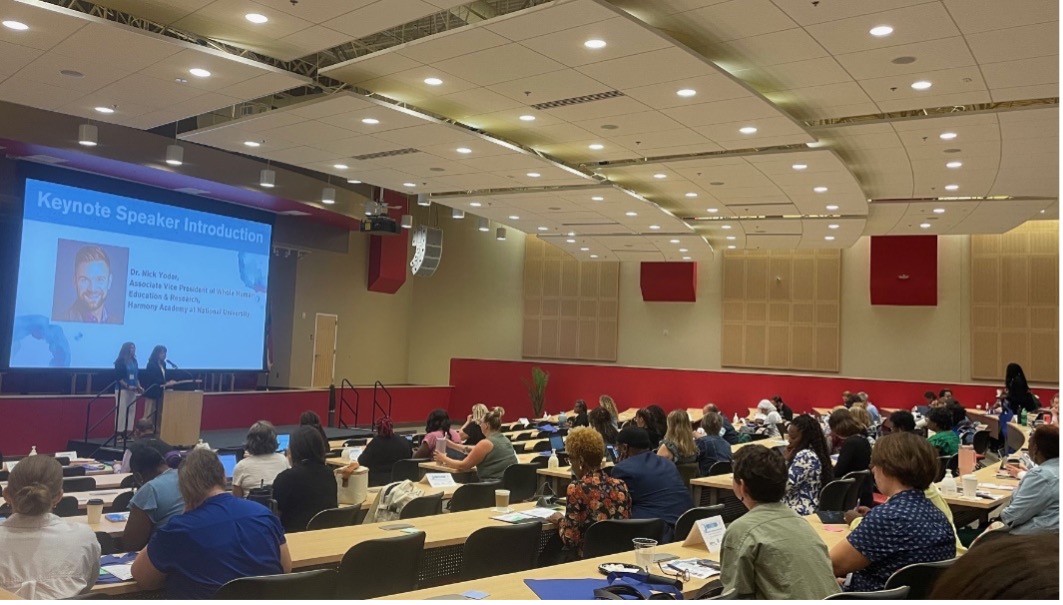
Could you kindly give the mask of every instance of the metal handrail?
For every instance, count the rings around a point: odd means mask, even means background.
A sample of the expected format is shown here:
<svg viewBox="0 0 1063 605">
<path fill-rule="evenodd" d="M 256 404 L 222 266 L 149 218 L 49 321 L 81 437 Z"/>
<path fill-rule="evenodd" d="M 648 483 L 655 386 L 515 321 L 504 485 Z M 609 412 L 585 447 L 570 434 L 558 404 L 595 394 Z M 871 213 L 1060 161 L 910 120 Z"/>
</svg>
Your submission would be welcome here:
<svg viewBox="0 0 1063 605">
<path fill-rule="evenodd" d="M 383 383 L 378 380 L 374 383 L 373 394 L 373 406 L 371 411 L 372 415 L 372 426 L 376 426 L 376 415 L 377 409 L 380 409 L 383 417 L 385 415 L 391 418 L 391 412 L 393 403 L 391 394 L 390 393 Z M 388 407 L 386 411 L 380 404 L 377 398 L 377 390 L 378 388 L 382 390 L 387 397 L 388 401 Z"/>
<path fill-rule="evenodd" d="M 337 424 L 342 428 L 349 428 L 347 424 L 343 422 L 343 410 L 344 406 L 354 414 L 354 425 L 357 426 L 358 422 L 360 406 L 360 394 L 357 389 L 347 378 L 341 379 L 340 400 L 340 405 L 337 418 Z M 348 386 L 354 395 L 356 400 L 355 407 L 352 409 L 346 400 L 345 393 Z"/>
<path fill-rule="evenodd" d="M 89 437 L 90 432 L 100 425 L 105 420 L 112 414 L 110 413 L 106 414 L 106 415 L 90 427 L 91 411 L 93 404 L 102 397 L 102 395 L 113 387 L 118 380 L 115 380 L 110 383 L 95 395 L 93 399 L 89 401 L 86 407 L 86 419 L 85 426 L 84 441 L 87 442 Z M 112 410 L 115 414 L 117 410 L 115 406 Z"/>
</svg>

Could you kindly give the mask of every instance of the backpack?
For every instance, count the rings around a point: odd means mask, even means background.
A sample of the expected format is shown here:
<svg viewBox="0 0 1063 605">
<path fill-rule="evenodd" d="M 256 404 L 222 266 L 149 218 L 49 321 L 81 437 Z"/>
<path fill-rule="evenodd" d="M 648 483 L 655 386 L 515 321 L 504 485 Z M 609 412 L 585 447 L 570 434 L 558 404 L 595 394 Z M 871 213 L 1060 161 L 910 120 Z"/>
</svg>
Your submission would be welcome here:
<svg viewBox="0 0 1063 605">
<path fill-rule="evenodd" d="M 380 489 L 363 522 L 368 523 L 396 520 L 400 518 L 402 509 L 413 499 L 423 496 L 425 492 L 416 484 L 408 480 L 390 483 Z"/>
</svg>

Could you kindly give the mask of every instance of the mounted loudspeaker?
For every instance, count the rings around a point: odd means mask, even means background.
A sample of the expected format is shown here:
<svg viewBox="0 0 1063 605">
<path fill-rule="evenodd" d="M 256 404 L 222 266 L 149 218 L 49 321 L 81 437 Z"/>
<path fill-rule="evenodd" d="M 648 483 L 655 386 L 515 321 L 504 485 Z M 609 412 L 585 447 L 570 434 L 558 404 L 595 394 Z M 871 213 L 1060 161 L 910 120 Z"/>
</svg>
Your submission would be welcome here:
<svg viewBox="0 0 1063 605">
<path fill-rule="evenodd" d="M 437 228 L 420 225 L 413 232 L 412 244 L 415 250 L 410 265 L 414 275 L 427 277 L 433 275 L 440 263 L 442 248 L 443 231 Z"/>
</svg>

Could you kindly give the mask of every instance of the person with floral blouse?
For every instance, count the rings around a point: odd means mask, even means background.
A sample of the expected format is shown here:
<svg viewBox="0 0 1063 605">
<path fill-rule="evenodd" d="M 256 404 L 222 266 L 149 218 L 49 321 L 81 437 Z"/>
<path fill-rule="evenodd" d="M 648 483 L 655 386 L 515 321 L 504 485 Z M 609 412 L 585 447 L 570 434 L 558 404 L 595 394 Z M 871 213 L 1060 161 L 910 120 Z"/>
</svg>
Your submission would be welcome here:
<svg viewBox="0 0 1063 605">
<path fill-rule="evenodd" d="M 800 515 L 811 515 L 817 510 L 821 489 L 834 478 L 829 448 L 819 422 L 809 415 L 802 415 L 795 418 L 789 427 L 787 433 L 789 444 L 786 449 L 785 457 L 788 464 L 788 477 L 784 502 Z"/>
<path fill-rule="evenodd" d="M 578 427 L 570 431 L 566 440 L 566 449 L 571 463 L 572 473 L 576 477 L 566 490 L 567 502 L 565 514 L 557 513 L 549 519 L 557 524 L 563 548 L 570 557 L 573 552 L 582 557 L 584 534 L 590 525 L 598 521 L 630 518 L 631 496 L 625 483 L 606 474 L 601 467 L 605 452 L 605 445 L 602 436 L 592 428 Z"/>
</svg>

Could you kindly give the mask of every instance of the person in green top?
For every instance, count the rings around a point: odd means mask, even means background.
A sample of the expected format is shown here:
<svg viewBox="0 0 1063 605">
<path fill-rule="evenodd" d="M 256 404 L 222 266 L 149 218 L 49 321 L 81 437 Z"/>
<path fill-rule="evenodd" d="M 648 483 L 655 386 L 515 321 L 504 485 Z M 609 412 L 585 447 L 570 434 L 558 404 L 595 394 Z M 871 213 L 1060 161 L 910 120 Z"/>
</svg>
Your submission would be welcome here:
<svg viewBox="0 0 1063 605">
<path fill-rule="evenodd" d="M 436 452 L 433 460 L 441 465 L 453 468 L 457 472 L 467 472 L 475 469 L 481 481 L 502 480 L 505 469 L 518 462 L 516 453 L 509 439 L 501 433 L 501 421 L 505 411 L 500 407 L 495 407 L 481 420 L 480 427 L 485 437 L 474 446 L 465 445 L 448 441 L 447 447 L 465 452 L 466 456 L 461 460 L 454 460 L 442 453 Z"/>
<path fill-rule="evenodd" d="M 733 598 L 819 600 L 841 591 L 834 575 L 826 546 L 809 523 L 781 501 L 785 495 L 787 479 L 787 467 L 781 453 L 754 443 L 736 452 L 733 461 L 733 490 L 736 496 L 750 511 L 730 524 L 724 536 L 721 553 L 721 577 L 724 593 L 732 590 L 737 593 Z"/>
<path fill-rule="evenodd" d="M 959 437 L 953 430 L 952 414 L 947 408 L 939 407 L 930 409 L 927 415 L 927 428 L 936 433 L 929 438 L 929 442 L 937 451 L 940 456 L 953 456 L 958 454 L 960 442 Z"/>
</svg>

